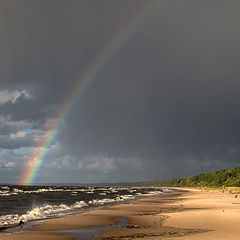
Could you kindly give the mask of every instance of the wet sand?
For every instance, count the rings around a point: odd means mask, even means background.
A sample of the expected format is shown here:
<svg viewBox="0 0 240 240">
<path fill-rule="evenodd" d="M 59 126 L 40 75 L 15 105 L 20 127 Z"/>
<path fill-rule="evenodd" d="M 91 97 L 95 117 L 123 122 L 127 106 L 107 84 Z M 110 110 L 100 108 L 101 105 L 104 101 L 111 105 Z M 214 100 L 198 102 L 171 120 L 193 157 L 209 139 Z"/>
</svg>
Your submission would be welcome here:
<svg viewBox="0 0 240 240">
<path fill-rule="evenodd" d="M 61 218 L 45 221 L 42 225 L 33 227 L 30 232 L 7 235 L 1 235 L 0 239 L 7 240 L 26 240 L 30 239 L 35 240 L 49 239 L 53 240 L 84 239 L 94 239 L 93 236 L 98 235 L 99 239 L 117 240 L 136 239 L 147 239 L 151 240 L 160 239 L 175 239 L 179 240 L 206 239 L 224 239 L 239 240 L 240 232 L 239 224 L 240 220 L 240 196 L 236 198 L 234 194 L 224 194 L 220 192 L 202 192 L 198 190 L 189 190 L 187 191 L 179 190 L 171 193 L 160 194 L 117 205 L 110 206 L 100 210 L 96 210 Z M 105 225 L 106 227 L 100 227 Z"/>
</svg>

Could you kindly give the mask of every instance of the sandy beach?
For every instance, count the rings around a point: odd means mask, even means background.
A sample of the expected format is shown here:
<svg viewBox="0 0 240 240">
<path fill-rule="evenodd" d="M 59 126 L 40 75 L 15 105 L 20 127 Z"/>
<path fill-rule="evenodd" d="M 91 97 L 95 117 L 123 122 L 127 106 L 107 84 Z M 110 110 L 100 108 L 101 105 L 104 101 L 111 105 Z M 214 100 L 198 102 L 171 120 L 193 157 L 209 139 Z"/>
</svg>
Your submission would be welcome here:
<svg viewBox="0 0 240 240">
<path fill-rule="evenodd" d="M 219 191 L 203 191 L 191 189 L 192 190 L 178 190 L 171 193 L 160 194 L 132 201 L 117 205 L 109 206 L 103 209 L 91 211 L 66 217 L 49 220 L 38 226 L 36 226 L 26 232 L 7 235 L 1 235 L 0 239 L 7 240 L 23 240 L 37 239 L 35 240 L 49 239 L 53 240 L 58 239 L 68 240 L 69 239 L 92 239 L 93 235 L 98 235 L 99 239 L 154 239 L 183 239 L 190 240 L 194 239 L 198 240 L 207 239 L 228 239 L 235 240 L 239 239 L 240 233 L 239 223 L 240 221 L 240 198 L 235 194 L 223 193 Z M 118 219 L 126 220 L 124 226 L 118 226 L 123 224 Z M 84 231 L 92 233 L 84 236 Z M 97 226 L 103 226 L 108 225 L 105 229 Z M 64 231 L 66 230 L 74 230 L 72 231 Z"/>
</svg>

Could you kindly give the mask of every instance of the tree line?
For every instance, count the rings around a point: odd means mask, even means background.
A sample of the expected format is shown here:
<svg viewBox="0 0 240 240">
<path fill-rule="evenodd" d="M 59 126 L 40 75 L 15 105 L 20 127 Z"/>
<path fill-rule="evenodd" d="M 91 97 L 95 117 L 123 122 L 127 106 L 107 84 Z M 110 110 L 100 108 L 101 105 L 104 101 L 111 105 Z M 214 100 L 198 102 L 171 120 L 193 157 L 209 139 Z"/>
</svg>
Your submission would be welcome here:
<svg viewBox="0 0 240 240">
<path fill-rule="evenodd" d="M 189 177 L 178 178 L 170 180 L 162 181 L 155 181 L 144 183 L 141 184 L 144 185 L 152 186 L 173 187 L 219 187 L 223 186 L 230 187 L 240 187 L 240 165 L 238 166 L 233 168 L 223 169 L 215 171 L 204 173 Z"/>
</svg>

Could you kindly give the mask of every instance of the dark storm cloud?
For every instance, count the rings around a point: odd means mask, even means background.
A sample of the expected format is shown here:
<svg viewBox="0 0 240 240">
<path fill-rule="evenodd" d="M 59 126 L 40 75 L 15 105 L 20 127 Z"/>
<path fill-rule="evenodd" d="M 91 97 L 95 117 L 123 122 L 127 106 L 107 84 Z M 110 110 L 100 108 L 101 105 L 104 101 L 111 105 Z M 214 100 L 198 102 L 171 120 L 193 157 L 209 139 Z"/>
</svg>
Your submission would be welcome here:
<svg viewBox="0 0 240 240">
<path fill-rule="evenodd" d="M 11 137 L 5 136 L 0 136 L 0 143 L 1 149 L 17 149 L 21 147 L 28 147 L 33 146 L 33 142 L 32 138 L 28 136 L 28 138 L 22 138 L 12 139 Z"/>
<path fill-rule="evenodd" d="M 49 154 L 48 166 L 59 166 L 54 176 L 61 172 L 62 166 L 75 166 L 78 170 L 65 170 L 65 181 L 120 181 L 156 179 L 188 175 L 224 167 L 230 167 L 238 164 L 240 139 L 240 127 L 239 63 L 240 57 L 239 45 L 240 39 L 238 1 L 159 1 L 127 36 L 126 40 L 105 64 L 88 88 L 82 95 L 61 131 L 57 141 L 61 149 L 56 156 Z M 147 1 L 93 1 L 30 1 L 0 1 L 1 19 L 0 24 L 0 87 L 4 89 L 15 89 L 28 90 L 31 94 L 31 98 L 27 98 L 22 95 L 15 101 L 8 101 L 0 105 L 0 115 L 11 115 L 11 121 L 28 121 L 41 129 L 46 121 L 55 117 L 55 113 L 72 90 L 74 84 L 97 54 L 112 38 L 119 28 L 124 25 Z M 49 175 L 46 167 L 44 175 L 47 181 Z M 104 171 L 97 166 L 102 166 Z"/>
<path fill-rule="evenodd" d="M 128 5 L 126 0 L 120 3 L 108 1 L 71 1 L 67 4 L 66 1 L 30 1 L 26 0 L 21 2 L 17 1 L 0 1 L 1 20 L 0 22 L 1 40 L 0 51 L 1 55 L 0 62 L 0 69 L 1 75 L 0 86 L 3 88 L 17 88 L 30 89 L 33 95 L 33 99 L 31 101 L 20 98 L 14 105 L 10 102 L 1 107 L 2 113 L 13 112 L 13 119 L 24 119 L 29 118 L 34 120 L 38 119 L 45 118 L 47 113 L 56 111 L 56 104 L 60 104 L 64 99 L 65 95 L 72 91 L 72 86 L 78 79 L 89 63 L 96 54 L 109 39 L 113 37 L 113 33 L 136 11 L 136 7 L 143 5 L 144 1 L 131 1 Z"/>
<path fill-rule="evenodd" d="M 21 94 L 14 102 L 10 101 L 8 101 L 0 105 L 0 111 L 2 115 L 11 115 L 11 119 L 14 121 L 26 120 L 33 121 L 39 121 L 49 116 L 53 111 L 54 110 L 51 103 L 49 105 L 45 105 L 46 103 L 44 99 L 27 99 L 24 94 Z"/>
<path fill-rule="evenodd" d="M 112 35 L 113 31 L 121 25 L 123 21 L 129 17 L 134 13 L 136 6 L 141 6 L 142 1 L 132 1 L 128 5 L 126 0 L 119 3 L 116 1 L 71 1 L 67 4 L 66 1 L 24 1 L 1 1 L 1 43 L 1 71 L 4 77 L 1 80 L 1 85 L 5 85 L 31 82 L 41 84 L 47 89 L 46 81 L 50 87 L 63 84 L 68 85 L 67 82 L 77 80 L 72 78 L 83 71 L 85 66 L 102 46 Z"/>
<path fill-rule="evenodd" d="M 237 149 L 240 143 L 238 123 L 240 119 L 239 110 L 239 68 L 237 63 L 239 59 L 238 43 L 240 39 L 238 27 L 238 13 L 234 10 L 234 6 L 238 2 L 221 3 L 217 2 L 211 3 L 203 2 L 196 5 L 188 1 L 184 4 L 171 1 L 164 5 L 164 11 L 159 7 L 151 17 L 147 18 L 143 25 L 139 26 L 135 34 L 106 68 L 105 72 L 100 75 L 101 82 L 95 81 L 89 91 L 89 97 L 82 104 L 82 110 L 75 122 L 83 122 L 79 128 L 79 132 L 70 131 L 70 137 L 76 137 L 78 145 L 80 133 L 80 146 L 84 146 L 90 151 L 102 152 L 115 156 L 129 156 L 143 158 L 143 175 L 158 177 L 163 177 L 189 174 L 238 164 L 238 151 L 231 153 L 231 149 Z M 73 140 L 71 144 L 72 151 L 77 148 Z"/>
</svg>

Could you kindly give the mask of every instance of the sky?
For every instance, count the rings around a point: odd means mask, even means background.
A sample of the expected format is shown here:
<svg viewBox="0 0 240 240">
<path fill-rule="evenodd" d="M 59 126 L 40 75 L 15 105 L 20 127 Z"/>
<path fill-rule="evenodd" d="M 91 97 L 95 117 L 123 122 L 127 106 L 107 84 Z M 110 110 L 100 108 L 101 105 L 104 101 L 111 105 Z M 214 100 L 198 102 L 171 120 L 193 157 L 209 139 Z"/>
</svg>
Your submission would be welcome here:
<svg viewBox="0 0 240 240">
<path fill-rule="evenodd" d="M 240 80 L 240 47 L 239 12 L 240 2 L 236 0 L 221 1 L 163 0 L 70 0 L 20 0 L 0 0 L 0 183 L 17 183 L 31 158 L 33 152 L 38 151 L 49 127 L 54 122 L 65 101 L 71 94 L 82 75 L 103 48 L 109 44 L 119 31 L 129 25 L 130 21 L 147 5 L 152 5 L 124 35 L 124 39 L 118 43 L 97 73 L 80 95 L 69 115 L 58 130 L 58 135 L 51 145 L 36 178 L 36 183 L 84 183 L 107 182 L 129 182 L 159 180 L 188 176 L 208 171 L 237 166 L 240 158 Z"/>
</svg>

